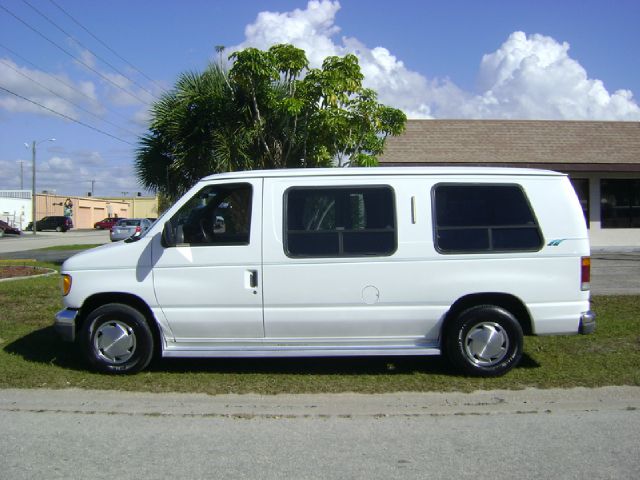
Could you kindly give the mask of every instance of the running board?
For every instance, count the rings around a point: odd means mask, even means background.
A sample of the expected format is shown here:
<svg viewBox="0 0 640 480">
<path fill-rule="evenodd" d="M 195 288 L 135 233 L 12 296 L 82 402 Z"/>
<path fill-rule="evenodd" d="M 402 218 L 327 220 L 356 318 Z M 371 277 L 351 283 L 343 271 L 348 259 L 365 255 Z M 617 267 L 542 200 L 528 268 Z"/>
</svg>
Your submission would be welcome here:
<svg viewBox="0 0 640 480">
<path fill-rule="evenodd" d="M 323 346 L 312 346 L 304 347 L 298 345 L 290 347 L 280 346 L 242 347 L 237 348 L 223 347 L 164 347 L 162 357 L 189 358 L 234 358 L 241 357 L 252 358 L 275 357 L 320 357 L 383 356 L 402 356 L 441 355 L 441 349 L 433 346 L 383 346 L 341 346 L 337 347 Z"/>
</svg>

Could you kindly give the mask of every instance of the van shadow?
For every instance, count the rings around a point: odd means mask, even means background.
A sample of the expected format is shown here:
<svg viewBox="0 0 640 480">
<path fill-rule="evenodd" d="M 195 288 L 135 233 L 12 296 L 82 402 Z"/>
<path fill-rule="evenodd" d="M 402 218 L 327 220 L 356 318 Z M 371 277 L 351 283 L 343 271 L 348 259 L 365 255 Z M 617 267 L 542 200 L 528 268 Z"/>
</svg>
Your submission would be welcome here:
<svg viewBox="0 0 640 480">
<path fill-rule="evenodd" d="M 26 361 L 50 365 L 73 370 L 86 370 L 85 366 L 81 360 L 77 346 L 73 344 L 66 343 L 59 339 L 53 326 L 49 326 L 30 333 L 5 346 L 3 350 L 8 353 L 21 356 Z"/>
<path fill-rule="evenodd" d="M 365 356 L 361 357 L 308 357 L 262 358 L 183 359 L 175 358 L 170 359 L 162 358 L 153 361 L 147 370 L 168 373 L 196 373 L 205 372 L 225 374 L 276 374 L 299 375 L 389 375 L 418 373 L 459 377 L 465 376 L 453 367 L 445 357 L 441 356 Z M 524 353 L 516 369 L 538 369 L 542 366 L 528 355 Z"/>
<path fill-rule="evenodd" d="M 419 373 L 460 377 L 464 376 L 454 369 L 445 358 L 438 356 L 398 356 L 388 357 L 375 356 L 371 357 L 298 357 L 276 358 L 234 358 L 200 359 L 156 358 L 146 370 L 152 372 L 175 374 L 188 373 L 244 374 L 322 375 L 387 375 Z M 20 356 L 27 361 L 55 366 L 76 371 L 87 371 L 88 367 L 81 357 L 77 344 L 69 344 L 59 339 L 52 325 L 25 335 L 4 347 L 5 352 Z M 531 369 L 540 368 L 540 364 L 525 353 L 516 369 Z"/>
</svg>

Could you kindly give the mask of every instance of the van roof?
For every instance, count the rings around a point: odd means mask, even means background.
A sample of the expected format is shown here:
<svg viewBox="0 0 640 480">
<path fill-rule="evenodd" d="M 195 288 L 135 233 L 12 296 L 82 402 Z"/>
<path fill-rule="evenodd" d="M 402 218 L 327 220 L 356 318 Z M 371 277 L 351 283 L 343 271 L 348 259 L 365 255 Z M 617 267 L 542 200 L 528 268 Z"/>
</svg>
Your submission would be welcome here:
<svg viewBox="0 0 640 480">
<path fill-rule="evenodd" d="M 325 177 L 348 176 L 445 176 L 467 176 L 471 175 L 482 176 L 566 176 L 566 174 L 548 170 L 521 168 L 497 167 L 461 167 L 371 167 L 335 168 L 301 168 L 241 171 L 216 174 L 208 176 L 201 180 L 207 180 L 237 178 L 296 177 Z"/>
</svg>

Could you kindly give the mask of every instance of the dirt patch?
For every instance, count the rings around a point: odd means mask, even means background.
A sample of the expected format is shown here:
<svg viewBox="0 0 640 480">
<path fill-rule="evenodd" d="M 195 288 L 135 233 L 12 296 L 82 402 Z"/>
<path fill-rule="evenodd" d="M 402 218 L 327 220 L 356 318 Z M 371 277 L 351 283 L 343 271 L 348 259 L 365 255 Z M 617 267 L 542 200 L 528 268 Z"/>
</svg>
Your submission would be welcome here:
<svg viewBox="0 0 640 480">
<path fill-rule="evenodd" d="M 0 265 L 0 279 L 4 279 L 22 277 L 45 274 L 50 272 L 50 269 L 32 266 L 14 265 L 6 265 L 4 266 Z"/>
</svg>

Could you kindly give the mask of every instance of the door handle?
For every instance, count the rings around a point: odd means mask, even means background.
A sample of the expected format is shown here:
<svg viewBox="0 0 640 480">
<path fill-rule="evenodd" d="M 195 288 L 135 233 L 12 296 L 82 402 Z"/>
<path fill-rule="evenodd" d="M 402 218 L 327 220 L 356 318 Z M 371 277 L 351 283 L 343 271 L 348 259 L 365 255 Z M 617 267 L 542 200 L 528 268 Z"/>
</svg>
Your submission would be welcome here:
<svg viewBox="0 0 640 480">
<path fill-rule="evenodd" d="M 254 270 L 250 270 L 252 271 L 249 271 L 249 287 L 252 288 L 257 288 L 258 284 L 258 272 Z"/>
</svg>

